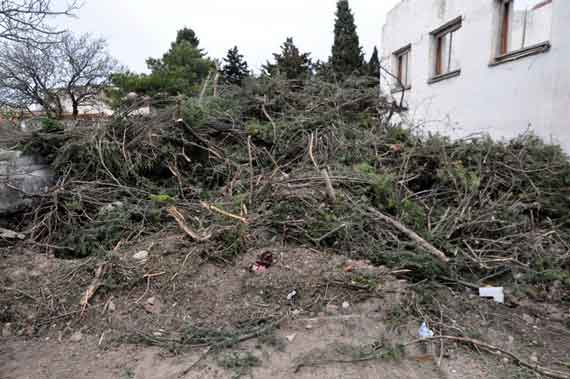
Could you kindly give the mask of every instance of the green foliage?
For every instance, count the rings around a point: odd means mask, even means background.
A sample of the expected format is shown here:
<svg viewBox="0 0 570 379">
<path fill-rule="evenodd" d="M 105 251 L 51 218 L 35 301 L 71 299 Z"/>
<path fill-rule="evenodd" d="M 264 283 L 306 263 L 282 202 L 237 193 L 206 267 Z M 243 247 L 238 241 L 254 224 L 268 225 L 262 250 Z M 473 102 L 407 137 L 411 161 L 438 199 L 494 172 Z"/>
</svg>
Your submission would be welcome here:
<svg viewBox="0 0 570 379">
<path fill-rule="evenodd" d="M 131 223 L 131 214 L 123 209 L 119 208 L 108 212 L 101 212 L 94 221 L 88 225 L 72 225 L 67 228 L 66 235 L 61 243 L 62 247 L 56 250 L 56 256 L 63 258 L 83 258 L 97 254 L 102 254 L 112 249 L 118 243 L 126 229 L 126 226 Z"/>
<path fill-rule="evenodd" d="M 91 256 L 104 254 L 114 248 L 120 240 L 133 231 L 142 228 L 144 224 L 148 227 L 159 224 L 163 221 L 160 209 L 151 203 L 143 203 L 139 205 L 128 204 L 110 209 L 100 209 L 93 220 L 84 224 L 73 223 L 66 226 L 62 232 L 63 236 L 55 252 L 56 256 L 60 258 L 83 258 Z M 65 203 L 67 211 L 80 213 L 84 212 L 88 205 L 79 200 L 69 200 Z"/>
<path fill-rule="evenodd" d="M 180 94 L 191 95 L 198 93 L 201 84 L 208 75 L 215 67 L 213 62 L 205 56 L 204 52 L 198 47 L 199 41 L 195 34 L 191 29 L 186 28 L 179 31 L 176 41 L 172 43 L 171 48 L 159 59 L 151 58 L 147 59 L 147 65 L 151 72 L 150 74 L 136 74 L 129 72 L 116 74 L 112 78 L 112 84 L 116 89 L 112 96 L 115 100 L 123 97 L 130 92 L 153 96 L 160 94 L 176 95 Z"/>
<path fill-rule="evenodd" d="M 155 59 L 149 58 L 146 63 L 151 71 L 151 75 L 160 78 L 165 85 L 162 89 L 165 92 L 172 95 L 183 94 L 190 95 L 198 93 L 200 86 L 202 82 L 214 68 L 214 64 L 210 60 L 205 58 L 203 52 L 188 41 L 182 40 L 181 42 L 174 44 L 168 52 L 164 54 L 161 59 Z"/>
<path fill-rule="evenodd" d="M 55 132 L 62 132 L 64 128 L 64 126 L 58 121 L 54 119 L 45 117 L 41 119 L 41 131 L 44 132 L 48 133 Z"/>
<path fill-rule="evenodd" d="M 410 270 L 409 276 L 411 280 L 422 280 L 427 278 L 434 279 L 445 274 L 445 270 L 441 267 L 440 263 L 428 254 L 418 254 L 412 251 L 403 250 L 398 252 L 393 252 L 377 251 L 369 256 L 369 258 L 374 265 L 384 265 L 390 267 L 401 269 L 406 269 Z M 411 246 L 409 247 L 413 248 L 416 246 Z"/>
<path fill-rule="evenodd" d="M 339 0 L 337 3 L 336 17 L 334 31 L 334 43 L 332 49 L 331 63 L 336 74 L 343 76 L 347 76 L 355 73 L 359 73 L 362 68 L 364 61 L 362 50 L 357 32 L 353 13 L 350 8 L 348 0 Z"/>
<path fill-rule="evenodd" d="M 200 42 L 196 34 L 192 29 L 185 27 L 177 32 L 177 34 L 176 41 L 171 45 L 175 46 L 174 45 L 182 43 L 183 41 L 188 42 L 195 48 L 198 48 Z"/>
<path fill-rule="evenodd" d="M 246 123 L 245 127 L 249 135 L 250 135 L 257 140 L 270 144 L 273 143 L 273 139 L 274 133 L 272 124 L 268 122 L 262 122 L 255 120 L 251 120 Z"/>
<path fill-rule="evenodd" d="M 390 174 L 378 174 L 375 168 L 366 162 L 362 162 L 354 167 L 356 171 L 366 176 L 371 182 L 371 193 L 372 201 L 376 206 L 392 212 L 396 210 L 398 206 L 398 199 L 395 190 L 395 184 L 394 182 L 395 178 Z"/>
<path fill-rule="evenodd" d="M 367 65 L 367 74 L 370 76 L 374 77 L 378 77 L 380 74 L 380 63 L 377 46 L 375 46 L 372 54 L 370 60 Z"/>
<path fill-rule="evenodd" d="M 522 279 L 528 283 L 537 284 L 542 284 L 551 285 L 555 282 L 560 282 L 565 288 L 570 288 L 570 272 L 565 270 L 555 269 L 551 269 L 549 270 L 539 271 L 526 274 Z"/>
<path fill-rule="evenodd" d="M 125 96 L 129 93 L 133 93 L 142 94 L 150 96 L 155 96 L 169 91 L 165 89 L 172 87 L 174 83 L 170 82 L 170 78 L 154 74 L 138 74 L 128 71 L 126 72 L 118 73 L 111 75 L 111 82 L 112 86 L 105 91 L 111 101 L 111 105 L 115 108 L 123 104 Z"/>
<path fill-rule="evenodd" d="M 247 62 L 244 60 L 244 56 L 239 53 L 237 46 L 236 46 L 228 51 L 227 55 L 224 59 L 225 64 L 222 69 L 222 75 L 225 82 L 232 84 L 241 86 L 244 79 L 249 76 L 249 71 Z"/>
<path fill-rule="evenodd" d="M 327 82 L 334 82 L 336 77 L 332 64 L 329 62 L 318 60 L 314 65 L 315 78 Z"/>
<path fill-rule="evenodd" d="M 220 256 L 214 257 L 217 259 L 221 259 L 227 261 L 233 261 L 237 257 L 241 255 L 247 251 L 246 243 L 246 239 L 248 230 L 247 225 L 239 224 L 233 228 L 224 232 L 221 237 L 222 250 Z"/>
<path fill-rule="evenodd" d="M 190 99 L 184 104 L 183 113 L 182 115 L 185 122 L 191 127 L 195 129 L 205 126 L 208 117 L 207 112 L 203 106 L 195 99 Z"/>
<path fill-rule="evenodd" d="M 310 76 L 312 67 L 312 62 L 310 57 L 310 53 L 300 53 L 299 49 L 294 45 L 293 38 L 288 37 L 281 47 L 281 53 L 273 53 L 275 63 L 268 62 L 263 66 L 263 70 L 266 75 L 273 77 L 282 75 L 289 80 L 302 80 L 306 79 Z"/>
<path fill-rule="evenodd" d="M 40 157 L 50 163 L 54 162 L 58 157 L 60 150 L 64 145 L 66 141 L 64 133 L 63 125 L 56 120 L 49 118 L 45 118 L 41 120 L 41 129 L 33 132 L 31 138 L 20 146 L 23 153 Z"/>
<path fill-rule="evenodd" d="M 261 360 L 250 352 L 240 353 L 236 352 L 235 352 L 225 354 L 218 359 L 218 364 L 222 367 L 228 369 L 241 369 L 239 370 L 247 369 L 259 366 L 261 364 Z"/>
<path fill-rule="evenodd" d="M 158 204 L 173 204 L 176 202 L 175 201 L 170 195 L 164 194 L 161 194 L 157 195 L 150 195 L 149 199 L 154 202 Z"/>
</svg>

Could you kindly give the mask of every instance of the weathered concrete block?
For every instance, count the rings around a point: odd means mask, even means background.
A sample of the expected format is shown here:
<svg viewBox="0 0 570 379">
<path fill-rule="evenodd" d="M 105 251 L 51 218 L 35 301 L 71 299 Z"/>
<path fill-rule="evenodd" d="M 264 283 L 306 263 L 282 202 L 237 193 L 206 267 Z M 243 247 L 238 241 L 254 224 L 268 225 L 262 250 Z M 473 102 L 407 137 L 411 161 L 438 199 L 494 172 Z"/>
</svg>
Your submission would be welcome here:
<svg viewBox="0 0 570 379">
<path fill-rule="evenodd" d="M 21 151 L 3 150 L 0 149 L 0 216 L 16 213 L 25 209 L 32 205 L 34 200 L 33 196 L 47 192 L 49 185 L 53 182 L 53 177 L 48 165 L 42 162 L 41 157 L 36 157 L 23 155 Z"/>
</svg>

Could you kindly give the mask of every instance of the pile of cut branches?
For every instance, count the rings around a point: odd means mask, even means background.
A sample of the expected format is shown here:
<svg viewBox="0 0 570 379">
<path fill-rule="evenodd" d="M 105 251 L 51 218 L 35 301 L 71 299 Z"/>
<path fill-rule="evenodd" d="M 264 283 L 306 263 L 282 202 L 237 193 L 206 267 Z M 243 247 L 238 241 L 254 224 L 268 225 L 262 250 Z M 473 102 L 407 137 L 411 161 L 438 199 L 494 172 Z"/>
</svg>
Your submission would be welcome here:
<svg viewBox="0 0 570 379">
<path fill-rule="evenodd" d="M 560 282 L 570 287 L 569 223 L 567 210 L 570 205 L 570 164 L 560 147 L 544 143 L 534 135 L 524 135 L 504 144 L 485 137 L 451 141 L 443 136 L 417 136 L 405 125 L 395 125 L 392 116 L 400 109 L 378 96 L 377 88 L 369 83 L 346 83 L 342 86 L 312 80 L 300 87 L 281 80 L 260 79 L 246 83 L 242 88 L 224 87 L 214 97 L 162 99 L 152 116 L 139 116 L 120 111 L 108 124 L 63 131 L 36 133 L 21 145 L 42 147 L 46 137 L 58 132 L 62 143 L 49 145 L 52 168 L 59 174 L 59 182 L 28 217 L 32 239 L 65 255 L 84 256 L 113 249 L 118 243 L 131 241 L 164 228 L 181 228 L 206 251 L 218 251 L 216 258 L 228 261 L 245 250 L 273 242 L 291 246 L 305 245 L 405 270 L 412 279 L 447 277 L 480 285 L 490 278 L 508 278 L 543 283 Z"/>
</svg>

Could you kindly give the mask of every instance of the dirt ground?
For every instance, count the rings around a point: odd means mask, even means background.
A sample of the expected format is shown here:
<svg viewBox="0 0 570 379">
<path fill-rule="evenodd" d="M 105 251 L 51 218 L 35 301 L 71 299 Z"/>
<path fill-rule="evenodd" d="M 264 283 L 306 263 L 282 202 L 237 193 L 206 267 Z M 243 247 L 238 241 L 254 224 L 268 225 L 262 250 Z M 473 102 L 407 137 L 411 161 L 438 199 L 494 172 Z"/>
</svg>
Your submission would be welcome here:
<svg viewBox="0 0 570 379">
<path fill-rule="evenodd" d="M 504 354 L 491 354 L 470 345 L 447 342 L 414 343 L 420 323 L 426 319 L 437 334 L 443 332 L 478 339 L 514 353 L 523 360 L 562 371 L 570 364 L 570 313 L 567 304 L 534 301 L 531 297 L 509 292 L 507 304 L 497 304 L 479 297 L 470 289 L 443 287 L 422 291 L 419 284 L 411 284 L 397 278 L 397 272 L 311 249 L 276 247 L 246 252 L 230 263 L 212 258 L 215 253 L 199 252 L 180 235 L 173 234 L 117 249 L 113 258 L 92 258 L 80 261 L 59 260 L 24 246 L 4 248 L 0 256 L 0 320 L 2 327 L 0 346 L 0 379 L 30 378 L 121 378 L 151 379 L 203 378 L 538 378 L 534 372 L 520 367 Z M 269 268 L 256 273 L 250 269 L 263 253 L 270 253 L 274 260 Z M 78 305 L 87 288 L 96 284 L 96 290 L 87 307 Z M 134 255 L 142 250 L 149 252 L 145 260 Z M 103 274 L 96 280 L 96 272 L 101 266 Z"/>
</svg>

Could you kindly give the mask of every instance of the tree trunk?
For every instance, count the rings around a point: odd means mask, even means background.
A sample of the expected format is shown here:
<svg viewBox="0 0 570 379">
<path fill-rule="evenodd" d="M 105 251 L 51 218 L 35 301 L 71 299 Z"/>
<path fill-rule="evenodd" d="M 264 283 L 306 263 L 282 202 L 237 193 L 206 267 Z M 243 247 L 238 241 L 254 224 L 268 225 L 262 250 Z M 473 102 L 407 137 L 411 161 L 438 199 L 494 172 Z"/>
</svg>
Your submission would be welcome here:
<svg viewBox="0 0 570 379">
<path fill-rule="evenodd" d="M 79 114 L 79 110 L 78 109 L 79 105 L 77 101 L 72 96 L 72 114 L 73 120 L 77 120 Z"/>
</svg>

